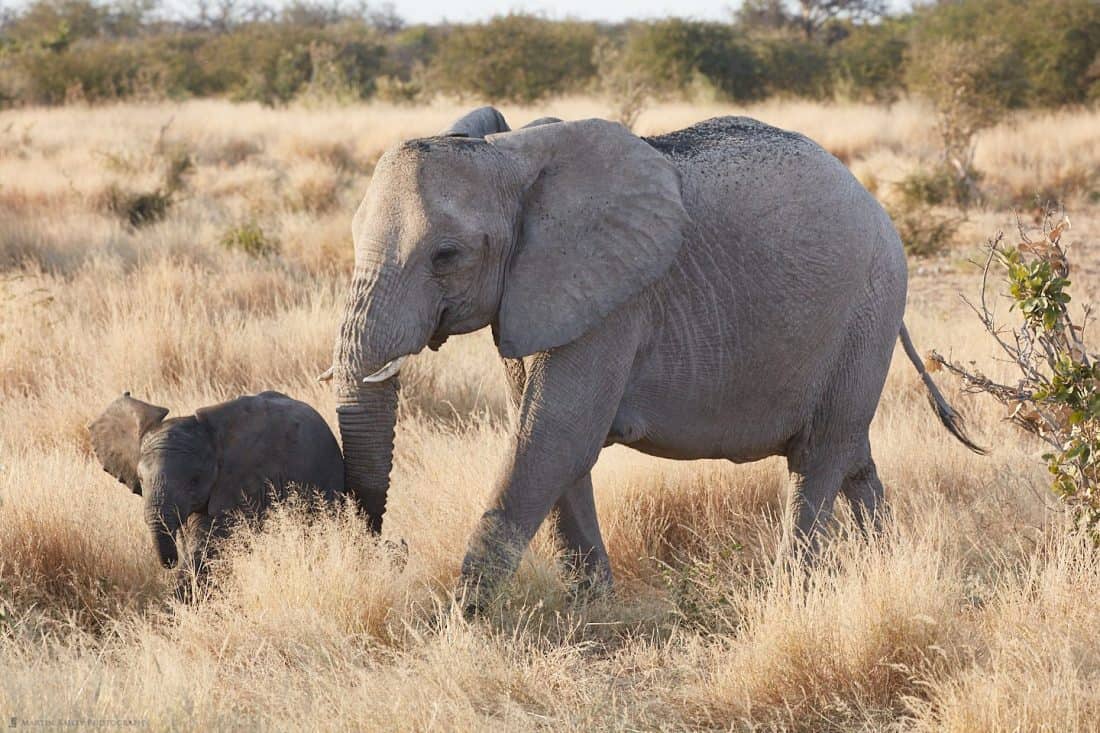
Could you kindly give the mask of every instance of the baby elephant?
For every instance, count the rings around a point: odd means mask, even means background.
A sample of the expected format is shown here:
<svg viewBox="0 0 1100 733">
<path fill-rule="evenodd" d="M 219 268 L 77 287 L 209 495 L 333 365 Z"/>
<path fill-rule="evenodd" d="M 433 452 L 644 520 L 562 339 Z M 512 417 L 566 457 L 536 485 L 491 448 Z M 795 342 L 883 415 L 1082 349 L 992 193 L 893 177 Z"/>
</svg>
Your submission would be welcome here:
<svg viewBox="0 0 1100 733">
<path fill-rule="evenodd" d="M 340 448 L 324 419 L 311 407 L 272 390 L 199 409 L 194 415 L 165 420 L 168 410 L 132 398 L 127 391 L 89 425 L 93 448 L 105 470 L 144 499 L 145 515 L 161 563 L 170 569 L 178 563 L 175 535 L 186 521 L 195 570 L 199 573 L 209 552 L 208 543 L 225 532 L 230 511 L 238 510 L 259 517 L 273 496 L 284 496 L 289 483 L 311 489 L 330 502 L 344 492 L 344 469 Z M 191 580 L 181 568 L 177 597 L 187 598 Z"/>
</svg>

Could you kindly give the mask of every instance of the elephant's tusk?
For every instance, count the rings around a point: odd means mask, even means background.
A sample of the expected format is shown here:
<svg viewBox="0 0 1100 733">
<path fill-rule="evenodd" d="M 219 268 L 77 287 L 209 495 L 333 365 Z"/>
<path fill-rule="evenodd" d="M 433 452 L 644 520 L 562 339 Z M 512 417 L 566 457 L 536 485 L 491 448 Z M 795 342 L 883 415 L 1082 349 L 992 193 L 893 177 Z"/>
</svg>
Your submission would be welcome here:
<svg viewBox="0 0 1100 733">
<path fill-rule="evenodd" d="M 322 382 L 327 382 L 331 380 L 333 376 L 334 371 L 334 367 L 331 367 L 317 377 L 317 381 Z"/>
<path fill-rule="evenodd" d="M 376 383 L 385 381 L 398 373 L 404 361 L 408 355 L 396 358 L 371 375 L 364 377 L 362 381 L 366 383 Z"/>
</svg>

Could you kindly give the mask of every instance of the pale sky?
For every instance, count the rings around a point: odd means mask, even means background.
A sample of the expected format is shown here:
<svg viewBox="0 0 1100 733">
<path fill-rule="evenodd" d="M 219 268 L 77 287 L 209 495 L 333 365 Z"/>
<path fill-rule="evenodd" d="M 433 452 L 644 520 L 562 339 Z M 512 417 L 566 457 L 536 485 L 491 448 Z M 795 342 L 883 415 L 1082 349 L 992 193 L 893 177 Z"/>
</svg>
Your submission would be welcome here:
<svg viewBox="0 0 1100 733">
<path fill-rule="evenodd" d="M 628 18 L 656 18 L 674 16 L 713 20 L 729 20 L 734 6 L 740 5 L 740 0 L 717 2 L 702 0 L 559 0 L 465 0 L 458 2 L 452 0 L 399 0 L 392 3 L 398 15 L 410 23 L 425 22 L 437 22 L 444 19 L 457 22 L 479 20 L 511 11 L 543 14 L 551 18 L 560 19 L 569 17 L 588 20 L 622 20 Z"/>
<path fill-rule="evenodd" d="M 482 20 L 511 11 L 542 14 L 553 19 L 576 18 L 576 19 L 618 21 L 630 18 L 639 19 L 650 19 L 674 16 L 687 18 L 728 21 L 732 18 L 733 9 L 740 6 L 742 0 L 595 0 L 457 0 L 391 0 L 387 3 L 381 1 L 367 3 L 373 8 L 388 3 L 394 7 L 398 15 L 410 23 L 436 23 L 441 21 L 464 22 Z M 911 0 L 887 0 L 892 9 L 909 8 Z"/>
</svg>

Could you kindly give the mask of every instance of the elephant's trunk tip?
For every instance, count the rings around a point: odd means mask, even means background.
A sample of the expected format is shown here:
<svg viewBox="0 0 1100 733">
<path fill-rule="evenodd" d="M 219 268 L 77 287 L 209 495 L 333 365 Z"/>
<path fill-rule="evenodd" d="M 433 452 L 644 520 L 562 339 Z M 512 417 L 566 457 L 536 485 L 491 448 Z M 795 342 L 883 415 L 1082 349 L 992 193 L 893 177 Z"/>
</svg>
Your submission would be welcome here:
<svg viewBox="0 0 1100 733">
<path fill-rule="evenodd" d="M 173 568 L 177 565 L 178 557 L 178 551 L 175 534 L 182 524 L 180 517 L 180 507 L 163 499 L 163 487 L 150 487 L 150 494 L 147 498 L 146 513 L 146 523 L 151 533 L 155 551 L 162 566 L 169 569 Z"/>
<path fill-rule="evenodd" d="M 165 532 L 161 532 L 156 538 L 158 556 L 163 567 L 170 569 L 175 568 L 178 562 L 178 552 L 175 539 L 171 533 Z"/>
</svg>

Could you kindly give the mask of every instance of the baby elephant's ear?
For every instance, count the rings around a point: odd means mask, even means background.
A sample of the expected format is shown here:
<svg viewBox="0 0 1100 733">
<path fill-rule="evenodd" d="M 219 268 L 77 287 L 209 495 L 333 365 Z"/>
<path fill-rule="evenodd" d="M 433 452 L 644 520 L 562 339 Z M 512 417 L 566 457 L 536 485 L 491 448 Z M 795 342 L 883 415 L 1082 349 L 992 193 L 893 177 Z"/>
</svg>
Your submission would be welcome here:
<svg viewBox="0 0 1100 733">
<path fill-rule="evenodd" d="M 137 472 L 142 436 L 150 429 L 160 424 L 169 411 L 165 408 L 149 404 L 133 398 L 127 392 L 108 406 L 105 411 L 88 426 L 94 451 L 105 471 L 130 488 L 135 493 L 142 494 Z"/>
</svg>

